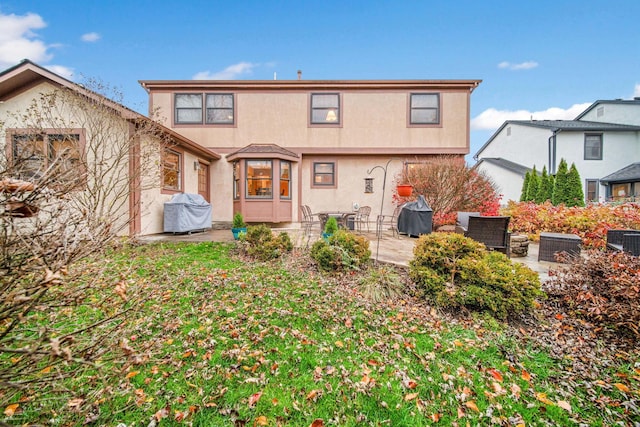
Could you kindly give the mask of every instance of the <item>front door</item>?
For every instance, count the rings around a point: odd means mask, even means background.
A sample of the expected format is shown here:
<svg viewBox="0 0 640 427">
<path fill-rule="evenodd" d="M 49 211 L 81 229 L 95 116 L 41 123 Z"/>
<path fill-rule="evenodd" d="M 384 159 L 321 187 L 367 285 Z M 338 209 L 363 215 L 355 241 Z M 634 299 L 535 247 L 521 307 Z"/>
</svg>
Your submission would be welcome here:
<svg viewBox="0 0 640 427">
<path fill-rule="evenodd" d="M 209 165 L 200 162 L 198 172 L 198 193 L 208 202 L 210 202 L 209 189 Z"/>
</svg>

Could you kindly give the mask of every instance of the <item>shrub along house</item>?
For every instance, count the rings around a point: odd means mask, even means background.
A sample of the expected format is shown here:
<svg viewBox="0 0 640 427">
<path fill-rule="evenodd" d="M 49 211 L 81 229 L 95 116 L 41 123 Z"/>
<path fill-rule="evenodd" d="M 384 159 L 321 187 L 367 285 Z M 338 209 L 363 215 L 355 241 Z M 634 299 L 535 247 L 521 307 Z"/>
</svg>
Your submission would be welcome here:
<svg viewBox="0 0 640 427">
<path fill-rule="evenodd" d="M 300 205 L 309 205 L 313 211 L 350 211 L 356 206 L 381 206 L 382 171 L 377 168 L 373 171 L 374 193 L 365 193 L 366 170 L 387 165 L 387 189 L 406 163 L 427 160 L 432 156 L 449 155 L 464 157 L 469 151 L 470 96 L 481 80 L 302 80 L 299 72 L 297 80 L 238 81 L 162 80 L 143 80 L 139 82 L 149 93 L 149 111 L 157 111 L 164 119 L 164 125 L 187 138 L 222 155 L 224 159 L 211 163 L 211 192 L 215 222 L 228 224 L 235 212 L 241 212 L 247 222 L 288 223 L 301 221 Z M 389 189 L 384 200 L 384 212 L 390 214 L 393 208 Z"/>
<path fill-rule="evenodd" d="M 93 202 L 91 215 L 101 216 L 97 209 L 105 209 L 104 216 L 120 222 L 112 226 L 121 234 L 136 235 L 161 233 L 163 229 L 163 214 L 164 202 L 169 200 L 176 191 L 200 193 L 209 201 L 211 196 L 208 169 L 220 156 L 177 132 L 159 125 L 152 120 L 29 61 L 24 61 L 0 73 L 0 148 L 4 155 L 2 178 L 18 178 L 29 181 L 38 179 L 56 161 L 64 168 L 72 168 L 76 175 L 86 175 L 83 186 L 77 188 L 77 201 L 85 194 L 84 202 Z M 21 166 L 11 168 L 20 161 Z"/>
</svg>

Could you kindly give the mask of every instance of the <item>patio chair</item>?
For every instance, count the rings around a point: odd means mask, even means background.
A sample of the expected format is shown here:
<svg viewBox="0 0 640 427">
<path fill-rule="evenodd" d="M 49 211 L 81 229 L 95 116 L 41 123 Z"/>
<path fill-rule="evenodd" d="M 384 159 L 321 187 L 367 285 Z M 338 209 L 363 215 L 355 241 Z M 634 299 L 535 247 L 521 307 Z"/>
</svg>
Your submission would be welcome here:
<svg viewBox="0 0 640 427">
<path fill-rule="evenodd" d="M 465 233 L 465 236 L 484 244 L 490 250 L 498 251 L 504 253 L 509 257 L 510 234 L 508 228 L 510 216 L 468 216 L 468 229 Z"/>
<path fill-rule="evenodd" d="M 301 209 L 303 216 L 301 223 L 305 235 L 309 235 L 314 225 L 320 225 L 320 219 L 316 220 L 313 218 L 318 216 L 312 213 L 310 207 L 307 205 L 301 205 Z"/>
<path fill-rule="evenodd" d="M 402 208 L 398 205 L 394 210 L 392 215 L 378 215 L 376 222 L 376 233 L 379 238 L 386 227 L 391 228 L 393 236 L 399 237 L 398 226 L 398 217 Z"/>
<path fill-rule="evenodd" d="M 468 229 L 469 219 L 470 216 L 480 216 L 480 212 L 470 212 L 458 211 L 457 214 L 456 226 L 455 231 L 461 234 L 465 234 Z"/>
<path fill-rule="evenodd" d="M 363 206 L 359 208 L 354 217 L 354 227 L 357 231 L 362 232 L 363 226 L 365 224 L 368 232 L 370 231 L 369 226 L 369 218 L 371 211 L 371 206 Z"/>
</svg>

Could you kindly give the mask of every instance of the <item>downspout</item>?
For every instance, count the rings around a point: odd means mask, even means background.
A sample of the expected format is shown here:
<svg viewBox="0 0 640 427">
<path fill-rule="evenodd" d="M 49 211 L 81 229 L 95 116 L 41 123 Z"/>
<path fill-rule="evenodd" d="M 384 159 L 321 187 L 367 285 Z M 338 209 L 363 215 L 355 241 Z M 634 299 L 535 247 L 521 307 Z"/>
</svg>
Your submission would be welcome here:
<svg viewBox="0 0 640 427">
<path fill-rule="evenodd" d="M 549 137 L 548 142 L 548 154 L 549 172 L 552 176 L 556 174 L 556 157 L 557 141 L 556 136 L 561 130 L 557 128 L 552 130 L 553 134 Z"/>
</svg>

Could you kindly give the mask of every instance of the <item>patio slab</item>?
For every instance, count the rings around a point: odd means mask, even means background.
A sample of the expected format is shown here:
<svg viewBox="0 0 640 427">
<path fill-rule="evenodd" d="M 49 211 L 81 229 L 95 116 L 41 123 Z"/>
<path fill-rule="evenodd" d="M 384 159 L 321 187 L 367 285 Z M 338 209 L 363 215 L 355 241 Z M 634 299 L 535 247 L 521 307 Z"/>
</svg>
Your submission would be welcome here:
<svg viewBox="0 0 640 427">
<path fill-rule="evenodd" d="M 378 245 L 378 240 L 375 233 L 361 233 L 369 240 L 373 259 L 377 256 L 378 262 L 392 264 L 407 267 L 413 256 L 413 250 L 418 239 L 402 235 L 395 238 L 390 231 L 383 233 Z M 164 241 L 179 241 L 202 242 L 206 241 L 227 242 L 235 241 L 230 230 L 209 230 L 209 231 L 186 234 L 176 234 L 166 233 L 140 237 L 139 240 L 143 242 Z M 526 257 L 516 257 L 510 258 L 515 262 L 523 263 L 539 274 L 540 280 L 543 281 L 549 278 L 549 271 L 565 268 L 566 264 L 544 261 L 537 261 L 539 245 L 531 241 L 528 248 L 528 253 Z M 320 236 L 314 233 L 305 237 L 301 229 L 293 228 L 273 229 L 275 231 L 286 231 L 291 237 L 292 241 L 296 247 L 310 247 Z"/>
</svg>

